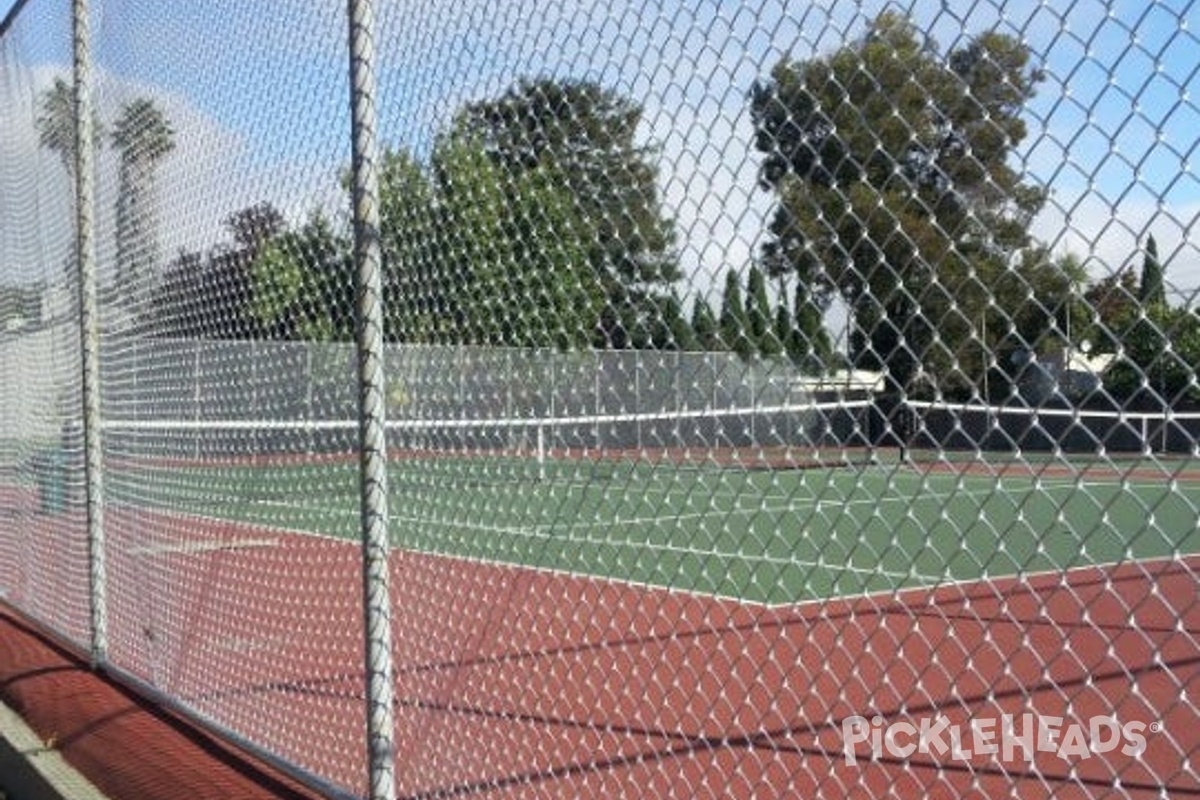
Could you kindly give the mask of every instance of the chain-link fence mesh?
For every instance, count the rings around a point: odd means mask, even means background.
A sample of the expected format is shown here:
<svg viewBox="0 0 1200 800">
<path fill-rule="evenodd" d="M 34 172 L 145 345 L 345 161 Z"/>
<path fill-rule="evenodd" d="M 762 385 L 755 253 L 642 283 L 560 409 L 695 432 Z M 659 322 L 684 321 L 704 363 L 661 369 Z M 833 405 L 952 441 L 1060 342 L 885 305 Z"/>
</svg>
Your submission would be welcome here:
<svg viewBox="0 0 1200 800">
<path fill-rule="evenodd" d="M 1200 14 L 1192 2 L 830 3 L 356 3 L 378 32 L 351 46 L 344 3 L 180 4 L 94 0 L 91 13 L 102 489 L 108 664 L 318 786 L 359 796 L 1182 796 L 1200 792 L 1196 706 L 1200 489 L 1199 179 L 1195 173 Z M 71 21 L 67 3 L 28 0 L 0 32 L 0 589 L 8 602 L 83 648 L 90 638 L 75 217 Z M 352 216 L 351 59 L 378 80 L 356 83 L 377 140 L 378 227 Z M 386 519 L 364 506 L 362 366 L 382 368 Z M 365 529 L 389 531 L 390 643 L 364 616 Z M 383 342 L 363 347 L 360 268 L 372 240 L 381 247 Z M 386 733 L 365 726 L 375 668 L 395 691 Z M 394 736 L 395 781 L 378 751 Z"/>
<path fill-rule="evenodd" d="M 52 117 L 56 111 L 71 108 L 71 15 L 68 7 L 46 5 L 32 7 L 10 22 L 0 42 L 0 91 L 5 112 L 0 145 L 0 193 L 3 287 L 0 291 L 0 410 L 0 469 L 3 473 L 4 595 L 75 643 L 85 647 L 89 640 L 87 539 L 82 507 L 83 497 L 79 335 L 75 321 L 77 285 L 74 252 L 73 123 Z"/>
</svg>

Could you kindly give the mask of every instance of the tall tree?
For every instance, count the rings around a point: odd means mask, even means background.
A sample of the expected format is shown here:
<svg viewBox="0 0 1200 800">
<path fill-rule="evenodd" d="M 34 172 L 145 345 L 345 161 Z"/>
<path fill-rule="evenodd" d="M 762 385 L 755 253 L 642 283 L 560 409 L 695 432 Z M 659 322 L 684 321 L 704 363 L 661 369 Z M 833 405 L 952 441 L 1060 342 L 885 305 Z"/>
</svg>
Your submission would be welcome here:
<svg viewBox="0 0 1200 800">
<path fill-rule="evenodd" d="M 778 355 L 781 350 L 780 341 L 774 335 L 771 305 L 763 272 L 757 265 L 752 265 L 748 270 L 745 306 L 746 310 L 747 332 L 753 346 L 760 355 L 767 357 Z"/>
<path fill-rule="evenodd" d="M 438 138 L 428 167 L 401 150 L 384 152 L 381 162 L 380 199 L 387 339 L 409 343 L 572 348 L 588 347 L 603 305 L 603 294 L 586 258 L 590 232 L 555 166 L 547 163 L 511 176 L 485 152 L 477 138 L 458 131 Z M 352 332 L 353 302 L 348 242 L 319 214 L 302 227 L 269 237 L 252 264 L 254 318 L 275 338 L 344 339 Z"/>
<path fill-rule="evenodd" d="M 823 321 L 823 312 L 805 284 L 801 283 L 796 288 L 791 318 L 791 328 L 784 342 L 784 349 L 790 360 L 805 372 L 819 374 L 828 370 L 833 362 L 834 354 L 834 347 Z M 781 300 L 781 308 L 785 307 Z"/>
<path fill-rule="evenodd" d="M 1159 259 L 1157 242 L 1151 234 L 1147 240 L 1144 254 L 1139 292 L 1139 300 L 1144 307 L 1157 306 L 1165 306 L 1167 301 L 1164 283 L 1164 272 L 1163 267 Z"/>
<path fill-rule="evenodd" d="M 232 237 L 234 248 L 243 254 L 248 261 L 252 261 L 259 251 L 271 238 L 283 232 L 286 227 L 286 222 L 282 214 L 270 203 L 265 201 L 247 207 L 233 213 L 224 220 L 225 227 Z"/>
<path fill-rule="evenodd" d="M 1127 407 L 1160 410 L 1164 407 L 1174 407 L 1185 401 L 1194 404 L 1200 401 L 1200 390 L 1196 386 L 1196 375 L 1200 373 L 1200 317 L 1194 309 L 1176 308 L 1164 304 L 1152 306 L 1137 317 L 1121 337 L 1121 345 L 1116 362 L 1104 372 L 1104 386 L 1111 396 Z"/>
<path fill-rule="evenodd" d="M 219 243 L 207 253 L 184 250 L 165 267 L 163 278 L 157 285 L 152 296 L 150 315 L 142 315 L 147 331 L 164 337 L 218 339 L 253 339 L 264 334 L 255 313 L 253 264 L 272 239 L 285 231 L 286 223 L 279 211 L 269 203 L 264 202 L 239 210 L 225 219 L 225 227 L 233 241 Z"/>
<path fill-rule="evenodd" d="M 266 242 L 251 265 L 253 286 L 252 305 L 255 319 L 269 338 L 290 340 L 301 339 L 316 341 L 349 341 L 354 329 L 353 265 L 349 242 L 336 231 L 332 223 L 320 213 L 314 213 L 300 228 L 279 233 Z"/>
<path fill-rule="evenodd" d="M 40 93 L 39 109 L 36 124 L 40 146 L 57 154 L 71 181 L 75 179 L 77 153 L 75 100 L 72 86 L 63 77 L 56 77 L 52 86 Z M 67 285 L 75 278 L 75 253 L 71 254 L 63 264 L 63 272 Z M 104 137 L 99 122 L 93 121 L 94 144 L 97 148 Z"/>
<path fill-rule="evenodd" d="M 592 339 L 596 346 L 620 348 L 637 345 L 638 331 L 658 312 L 680 274 L 672 249 L 674 237 L 673 223 L 664 216 L 659 203 L 653 149 L 638 143 L 637 130 L 643 114 L 640 105 L 592 82 L 542 79 L 520 83 L 498 99 L 469 104 L 455 118 L 455 131 L 477 138 L 508 182 L 529 171 L 549 167 L 561 178 L 581 221 L 588 226 L 586 259 L 604 293 L 605 304 Z M 664 345 L 650 336 L 650 346 Z"/>
<path fill-rule="evenodd" d="M 125 105 L 113 127 L 111 142 L 120 155 L 116 217 L 117 259 L 116 287 L 120 298 L 133 313 L 148 314 L 147 300 L 151 297 L 157 277 L 159 255 L 158 232 L 158 204 L 156 181 L 158 164 L 175 148 L 175 133 L 170 123 L 153 101 L 145 98 L 138 98 Z"/>
<path fill-rule="evenodd" d="M 1031 246 L 1016 254 L 1011 267 L 990 277 L 985 293 L 978 295 L 968 294 L 964 306 L 980 316 L 972 337 L 959 341 L 952 350 L 954 369 L 966 378 L 988 370 L 987 390 L 994 397 L 1008 397 L 1030 360 L 1030 355 L 1058 355 L 1086 339 L 1086 305 L 1079 300 L 1086 271 L 1077 259 L 1069 255 L 1056 257 L 1045 246 Z"/>
<path fill-rule="evenodd" d="M 697 337 L 689 321 L 685 316 L 682 303 L 673 291 L 668 294 L 656 294 L 650 298 L 650 310 L 643 325 L 636 329 L 632 342 L 633 347 L 688 351 L 697 349 Z"/>
<path fill-rule="evenodd" d="M 721 310 L 718 322 L 721 338 L 726 348 L 745 358 L 751 358 L 756 352 L 756 347 L 749 334 L 749 327 L 740 278 L 737 272 L 733 268 L 727 269 Z"/>
<path fill-rule="evenodd" d="M 451 343 L 455 341 L 455 332 L 461 324 L 462 262 L 453 256 L 453 241 L 459 233 L 440 224 L 453 214 L 445 209 L 439 211 L 434 181 L 423 166 L 405 150 L 386 150 L 381 158 L 380 191 L 381 235 L 385 293 L 386 335 L 389 340 L 416 343 Z"/>
<path fill-rule="evenodd" d="M 1099 353 L 1115 353 L 1120 349 L 1122 337 L 1131 329 L 1138 316 L 1139 304 L 1138 298 L 1139 292 L 1137 277 L 1132 269 L 1123 270 L 1106 276 L 1092 283 L 1084 293 L 1084 299 L 1089 315 L 1086 337 L 1091 343 L 1093 351 Z"/>
<path fill-rule="evenodd" d="M 1103 385 L 1114 398 L 1137 407 L 1160 408 L 1174 405 L 1185 398 L 1192 401 L 1200 398 L 1200 392 L 1194 389 L 1195 376 L 1200 369 L 1200 319 L 1193 310 L 1172 308 L 1166 298 L 1164 269 L 1159 260 L 1156 240 L 1150 235 L 1145 246 L 1140 279 L 1135 296 L 1133 269 L 1123 270 L 1122 292 L 1115 297 L 1113 287 L 1102 282 L 1095 290 L 1107 289 L 1109 305 L 1117 308 L 1105 330 L 1107 349 L 1119 356 L 1116 361 L 1106 372 Z"/>
<path fill-rule="evenodd" d="M 40 146 L 57 154 L 69 175 L 74 176 L 76 157 L 75 102 L 72 87 L 65 79 L 58 77 L 50 88 L 44 90 L 40 96 L 40 105 L 36 123 Z"/>
<path fill-rule="evenodd" d="M 792 354 L 789 350 L 789 342 L 795 334 L 795 324 L 792 311 L 785 299 L 776 305 L 772 328 L 773 339 L 777 348 L 776 353 L 782 353 L 790 359 Z"/>
<path fill-rule="evenodd" d="M 456 321 L 455 340 L 501 346 L 579 348 L 589 346 L 603 303 L 602 289 L 586 258 L 590 232 L 558 166 L 549 161 L 510 175 L 488 155 L 475 137 L 458 135 L 444 140 L 435 155 L 439 222 L 445 244 L 430 251 L 442 254 L 435 271 L 442 277 L 435 296 Z"/>
<path fill-rule="evenodd" d="M 1070 349 L 1090 349 L 1091 321 L 1092 311 L 1086 299 L 1086 290 L 1090 277 L 1082 259 L 1074 253 L 1067 252 L 1054 257 L 1054 266 L 1044 272 L 1051 280 L 1064 281 L 1066 292 L 1061 303 L 1049 310 L 1053 318 L 1049 326 L 1062 340 L 1064 346 Z"/>
<path fill-rule="evenodd" d="M 864 36 L 826 56 L 800 60 L 784 59 L 752 91 L 751 106 L 756 148 L 764 154 L 760 181 L 779 201 L 762 257 L 772 276 L 793 275 L 819 305 L 838 293 L 852 312 L 851 359 L 860 367 L 884 369 L 892 391 L 909 390 L 917 377 L 953 376 L 954 350 L 946 343 L 967 340 L 990 303 L 989 287 L 1020 266 L 1016 257 L 1029 243 L 1028 224 L 1044 201 L 1044 191 L 1024 183 L 1008 159 L 1027 134 L 1020 115 L 1040 77 L 1024 44 L 998 33 L 985 33 L 945 57 L 902 15 L 887 11 L 875 19 Z M 958 381 L 972 384 L 983 376 L 958 374 Z M 1001 315 L 1011 316 L 1017 309 L 1000 308 Z"/>
<path fill-rule="evenodd" d="M 694 298 L 690 324 L 695 338 L 695 348 L 704 351 L 716 351 L 724 349 L 717 321 L 709 304 L 704 298 L 698 296 Z"/>
</svg>

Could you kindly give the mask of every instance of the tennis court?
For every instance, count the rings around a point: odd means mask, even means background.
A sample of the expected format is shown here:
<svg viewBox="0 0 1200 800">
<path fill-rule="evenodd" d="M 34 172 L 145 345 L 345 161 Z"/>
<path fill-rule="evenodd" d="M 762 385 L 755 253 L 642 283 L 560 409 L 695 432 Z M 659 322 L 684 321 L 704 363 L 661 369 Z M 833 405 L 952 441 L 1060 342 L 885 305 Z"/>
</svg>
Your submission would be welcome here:
<svg viewBox="0 0 1200 800">
<path fill-rule="evenodd" d="M 1144 559 L 1159 559 L 1200 552 L 1196 515 L 1200 504 L 1200 463 L 1173 461 L 1175 476 L 1134 460 L 1112 464 L 1050 460 L 1003 474 L 981 461 L 901 464 L 888 452 L 891 463 L 845 463 L 835 450 L 827 455 L 840 463 L 828 468 L 791 468 L 800 456 L 784 457 L 781 469 L 757 457 L 718 464 L 706 453 L 683 463 L 569 455 L 549 459 L 463 455 L 394 459 L 389 476 L 392 541 L 396 548 L 619 580 L 767 604 L 783 604 Z M 355 464 L 325 457 L 314 463 L 148 467 L 113 472 L 112 484 L 125 503 L 336 538 L 356 537 L 358 502 Z"/>
<path fill-rule="evenodd" d="M 1196 655 L 1199 471 L 1188 459 L 1085 460 L 1050 457 L 988 462 L 983 454 L 903 462 L 895 450 L 682 449 L 578 450 L 522 441 L 518 447 L 443 446 L 394 452 L 389 471 L 392 619 L 395 635 L 399 786 L 402 796 L 611 796 L 649 788 L 657 796 L 752 796 L 892 794 L 959 796 L 975 788 L 1033 796 L 1088 794 L 1118 784 L 1128 796 L 1195 795 L 1200 789 L 1186 766 L 1191 707 L 1180 700 L 1200 678 Z M 113 619 L 139 620 L 141 635 L 114 641 L 112 650 L 135 672 L 338 786 L 357 787 L 361 776 L 362 674 L 345 666 L 361 658 L 356 464 L 337 452 L 196 456 L 190 432 L 126 435 L 105 471 Z M 1142 753 L 1072 758 L 1049 752 L 922 751 L 899 759 L 848 739 L 851 721 L 954 727 L 1030 716 L 1084 729 L 1097 715 L 1154 726 Z M 78 524 L 70 512 L 41 518 L 43 537 Z"/>
<path fill-rule="evenodd" d="M 1183 453 L 1014 453 L 870 446 L 861 409 L 800 407 L 556 419 L 396 421 L 389 428 L 388 496 L 399 784 L 402 796 L 613 796 L 649 788 L 655 796 L 960 795 L 973 790 L 1034 796 L 1088 795 L 1119 785 L 1128 796 L 1200 795 L 1187 761 L 1194 716 L 1185 698 L 1197 682 L 1200 463 Z M 105 498 L 113 657 L 142 678 L 334 786 L 360 791 L 365 755 L 359 745 L 363 702 L 358 467 L 350 449 L 354 424 L 240 420 L 110 420 L 106 421 Z M 895 757 L 883 746 L 886 726 L 1034 725 L 1046 718 L 1083 730 L 1097 718 L 1144 725 L 1144 753 L 987 752 L 949 745 Z M 26 520 L 24 550 L 67 565 L 78 557 L 81 507 L 40 507 L 35 483 L 5 489 L 5 506 Z M 857 722 L 869 725 L 876 738 L 855 739 Z M 67 584 L 83 576 L 64 567 L 55 578 Z"/>
</svg>

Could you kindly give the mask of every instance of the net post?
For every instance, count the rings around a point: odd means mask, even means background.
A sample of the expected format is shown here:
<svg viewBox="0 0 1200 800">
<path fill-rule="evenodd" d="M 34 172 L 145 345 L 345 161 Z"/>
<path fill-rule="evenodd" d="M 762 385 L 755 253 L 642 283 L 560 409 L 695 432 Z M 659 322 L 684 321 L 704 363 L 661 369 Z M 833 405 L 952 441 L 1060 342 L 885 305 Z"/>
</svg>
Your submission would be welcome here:
<svg viewBox="0 0 1200 800">
<path fill-rule="evenodd" d="M 872 466 L 878 466 L 881 462 L 878 450 L 878 445 L 875 433 L 875 418 L 879 411 L 872 398 L 864 401 L 860 411 L 852 421 L 852 434 L 862 438 L 867 450 L 867 462 Z"/>
<path fill-rule="evenodd" d="M 539 423 L 536 427 L 536 440 L 537 454 L 538 480 L 544 482 L 546 478 L 546 459 L 545 436 L 545 424 Z"/>
<path fill-rule="evenodd" d="M 384 360 L 382 255 L 380 238 L 379 171 L 376 123 L 375 20 L 373 0 L 347 0 L 352 132 L 352 182 L 358 371 L 360 484 L 364 636 L 369 795 L 374 800 L 395 800 L 395 769 L 394 674 L 392 666 L 388 550 Z"/>
<path fill-rule="evenodd" d="M 74 171 L 76 202 L 75 229 L 82 375 L 81 382 L 86 520 L 88 548 L 90 621 L 90 660 L 94 668 L 105 666 L 108 657 L 107 576 L 102 503 L 102 459 L 98 313 L 95 260 L 94 215 L 94 120 L 92 102 L 92 75 L 88 0 L 74 0 L 72 7 L 75 148 Z"/>
</svg>

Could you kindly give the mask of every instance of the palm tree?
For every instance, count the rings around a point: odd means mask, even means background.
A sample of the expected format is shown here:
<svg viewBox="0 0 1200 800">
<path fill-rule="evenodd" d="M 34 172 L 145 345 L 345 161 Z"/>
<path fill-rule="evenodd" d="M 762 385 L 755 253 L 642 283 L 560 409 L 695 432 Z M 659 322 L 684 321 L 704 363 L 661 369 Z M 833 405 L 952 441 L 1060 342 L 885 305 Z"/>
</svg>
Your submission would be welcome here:
<svg viewBox="0 0 1200 800">
<path fill-rule="evenodd" d="M 72 86 L 65 78 L 57 77 L 51 87 L 43 91 L 40 96 L 40 109 L 36 122 L 40 145 L 45 148 L 58 154 L 69 175 L 73 178 L 75 170 L 76 139 L 75 122 L 75 100 Z M 98 121 L 93 121 L 94 141 L 98 147 L 102 141 L 104 131 Z"/>
<path fill-rule="evenodd" d="M 76 144 L 74 95 L 71 87 L 63 77 L 55 78 L 53 86 L 41 93 L 40 112 L 36 120 L 40 145 L 58 154 L 69 174 L 74 175 Z"/>
<path fill-rule="evenodd" d="M 149 312 L 144 303 L 152 294 L 158 259 L 156 172 L 159 162 L 175 148 L 175 132 L 167 119 L 150 99 L 138 98 L 125 105 L 112 131 L 111 141 L 120 158 L 116 218 L 117 254 L 117 290 L 129 309 L 135 312 Z"/>
<path fill-rule="evenodd" d="M 73 85 L 62 77 L 57 77 L 51 86 L 40 93 L 36 127 L 40 146 L 57 154 L 66 172 L 71 185 L 70 192 L 74 198 L 76 173 L 76 109 Z M 77 277 L 76 257 L 73 248 L 72 253 L 63 261 L 60 285 L 53 296 L 52 303 L 65 302 L 63 294 Z M 98 147 L 103 136 L 100 124 L 93 120 L 93 145 Z"/>
</svg>

